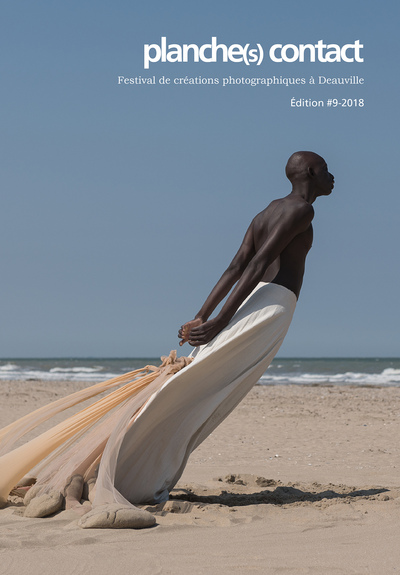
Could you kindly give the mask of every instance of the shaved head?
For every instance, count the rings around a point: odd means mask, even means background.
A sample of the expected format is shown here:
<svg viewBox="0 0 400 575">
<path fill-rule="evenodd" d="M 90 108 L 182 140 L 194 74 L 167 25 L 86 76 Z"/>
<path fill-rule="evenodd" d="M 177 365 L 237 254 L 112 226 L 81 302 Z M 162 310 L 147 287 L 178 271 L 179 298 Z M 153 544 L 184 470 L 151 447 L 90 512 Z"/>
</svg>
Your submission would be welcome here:
<svg viewBox="0 0 400 575">
<path fill-rule="evenodd" d="M 289 159 L 286 166 L 286 175 L 288 179 L 292 182 L 299 181 L 307 178 L 309 173 L 309 167 L 314 168 L 318 164 L 325 163 L 324 159 L 316 153 L 308 151 L 301 151 L 293 153 Z"/>
</svg>

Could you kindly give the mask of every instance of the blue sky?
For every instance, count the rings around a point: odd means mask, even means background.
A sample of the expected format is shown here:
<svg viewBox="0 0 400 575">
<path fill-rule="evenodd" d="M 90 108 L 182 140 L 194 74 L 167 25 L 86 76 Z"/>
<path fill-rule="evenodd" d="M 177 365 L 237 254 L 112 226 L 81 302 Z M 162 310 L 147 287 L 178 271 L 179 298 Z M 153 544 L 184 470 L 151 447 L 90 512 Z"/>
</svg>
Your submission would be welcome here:
<svg viewBox="0 0 400 575">
<path fill-rule="evenodd" d="M 234 254 L 251 219 L 273 199 L 291 191 L 283 170 L 289 154 L 301 148 L 316 151 L 326 159 L 336 181 L 333 195 L 315 202 L 315 241 L 308 258 L 305 281 L 293 323 L 280 356 L 399 356 L 398 253 L 399 238 L 398 147 L 398 38 L 399 4 L 393 0 L 380 5 L 368 0 L 337 1 L 332 5 L 314 1 L 180 2 L 81 1 L 43 2 L 16 1 L 3 8 L 1 28 L 2 57 L 1 154 L 2 211 L 0 216 L 1 304 L 0 357 L 158 356 L 176 347 L 178 326 L 192 318 Z M 323 41 L 342 45 L 359 39 L 363 45 L 364 63 L 274 63 L 265 58 L 261 66 L 247 66 L 243 63 L 157 63 L 143 70 L 143 45 L 157 42 L 166 35 L 168 43 L 209 43 L 213 35 L 226 44 L 297 44 Z M 117 76 L 211 77 L 220 79 L 220 85 L 118 86 Z M 308 83 L 297 86 L 221 86 L 222 78 L 227 76 L 305 78 Z M 348 108 L 291 108 L 290 99 L 364 98 L 365 106 Z M 363 86 L 310 86 L 309 76 L 365 77 Z"/>
</svg>

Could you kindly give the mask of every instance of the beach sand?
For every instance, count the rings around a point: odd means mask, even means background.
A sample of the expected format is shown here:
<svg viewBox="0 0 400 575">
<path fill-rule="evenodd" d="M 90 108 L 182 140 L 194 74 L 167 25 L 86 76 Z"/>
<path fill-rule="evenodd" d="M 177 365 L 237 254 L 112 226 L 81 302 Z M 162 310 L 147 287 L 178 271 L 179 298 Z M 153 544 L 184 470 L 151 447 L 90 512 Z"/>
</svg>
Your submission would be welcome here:
<svg viewBox="0 0 400 575">
<path fill-rule="evenodd" d="M 29 519 L 21 516 L 23 508 L 18 499 L 0 513 L 0 573 L 24 575 L 129 573 L 138 574 L 232 574 L 252 573 L 293 575 L 310 574 L 366 574 L 383 575 L 400 572 L 400 388 L 256 386 L 239 406 L 192 455 L 186 469 L 169 502 L 156 508 L 157 526 L 142 530 L 81 530 L 73 511 L 63 511 L 47 519 Z M 0 427 L 37 407 L 84 386 L 73 382 L 1 381 Z"/>
</svg>

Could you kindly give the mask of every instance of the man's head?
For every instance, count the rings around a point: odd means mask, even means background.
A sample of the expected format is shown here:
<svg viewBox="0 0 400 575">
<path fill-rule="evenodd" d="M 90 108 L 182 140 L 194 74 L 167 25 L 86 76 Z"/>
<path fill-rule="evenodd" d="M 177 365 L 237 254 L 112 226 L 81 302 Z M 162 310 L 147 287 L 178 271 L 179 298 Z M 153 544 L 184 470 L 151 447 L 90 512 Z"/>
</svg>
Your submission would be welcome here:
<svg viewBox="0 0 400 575">
<path fill-rule="evenodd" d="M 291 182 L 293 186 L 307 183 L 312 185 L 315 189 L 318 195 L 327 195 L 331 193 L 334 182 L 334 176 L 328 172 L 328 168 L 324 159 L 316 153 L 307 151 L 300 151 L 293 154 L 289 159 L 286 166 L 286 175 Z"/>
</svg>

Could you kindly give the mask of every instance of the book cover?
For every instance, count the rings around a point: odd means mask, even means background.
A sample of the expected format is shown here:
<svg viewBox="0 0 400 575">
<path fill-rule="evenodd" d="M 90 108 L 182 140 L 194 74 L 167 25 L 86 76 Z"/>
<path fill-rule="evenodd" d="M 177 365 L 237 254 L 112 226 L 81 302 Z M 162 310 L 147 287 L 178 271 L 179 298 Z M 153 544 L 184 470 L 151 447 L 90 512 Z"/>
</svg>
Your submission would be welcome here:
<svg viewBox="0 0 400 575">
<path fill-rule="evenodd" d="M 304 281 L 294 318 L 277 358 L 255 387 L 226 421 L 205 438 L 235 404 L 232 381 L 241 385 L 258 360 L 256 352 L 231 357 L 191 380 L 184 371 L 180 387 L 167 385 L 143 410 L 128 404 L 150 432 L 138 436 L 127 411 L 124 447 L 143 449 L 142 460 L 123 451 L 120 460 L 148 481 L 170 487 L 159 469 L 183 469 L 183 458 L 200 438 L 205 440 L 192 455 L 172 499 L 153 508 L 159 526 L 142 531 L 110 528 L 118 525 L 116 508 L 102 508 L 107 529 L 81 531 L 77 521 L 82 493 L 69 480 L 68 508 L 48 518 L 24 516 L 22 484 L 6 505 L 9 476 L 15 486 L 27 464 L 27 456 L 3 459 L 0 544 L 2 566 L 7 575 L 122 572 L 192 574 L 271 573 L 391 573 L 399 570 L 398 472 L 399 464 L 398 433 L 400 405 L 399 308 L 398 75 L 398 1 L 338 0 L 332 4 L 315 0 L 165 2 L 16 0 L 1 5 L 1 227 L 0 428 L 76 390 L 151 363 L 175 348 L 187 355 L 191 346 L 178 347 L 178 328 L 192 319 L 234 255 L 252 218 L 274 200 L 292 191 L 284 167 L 292 152 L 308 149 L 321 155 L 336 178 L 333 193 L 315 200 L 314 244 L 308 255 Z M 86 435 L 75 451 L 86 458 L 85 444 Z M 30 443 L 23 455 L 36 456 Z"/>
</svg>

